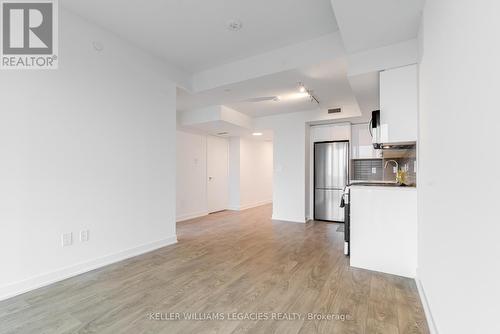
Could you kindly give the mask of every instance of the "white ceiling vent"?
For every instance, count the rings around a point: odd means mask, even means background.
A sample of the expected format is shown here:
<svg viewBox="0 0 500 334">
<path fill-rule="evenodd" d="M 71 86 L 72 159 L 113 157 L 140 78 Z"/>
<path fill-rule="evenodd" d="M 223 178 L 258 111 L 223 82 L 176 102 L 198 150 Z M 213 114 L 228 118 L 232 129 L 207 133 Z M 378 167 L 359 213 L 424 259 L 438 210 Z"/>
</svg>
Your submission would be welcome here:
<svg viewBox="0 0 500 334">
<path fill-rule="evenodd" d="M 332 109 L 328 109 L 328 114 L 341 113 L 341 108 L 334 108 Z"/>
</svg>

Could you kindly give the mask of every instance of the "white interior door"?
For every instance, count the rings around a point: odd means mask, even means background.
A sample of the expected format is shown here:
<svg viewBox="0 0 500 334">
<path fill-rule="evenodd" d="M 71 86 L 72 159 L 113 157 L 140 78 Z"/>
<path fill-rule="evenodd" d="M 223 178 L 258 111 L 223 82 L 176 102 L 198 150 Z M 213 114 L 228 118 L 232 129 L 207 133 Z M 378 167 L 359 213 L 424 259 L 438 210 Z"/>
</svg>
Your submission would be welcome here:
<svg viewBox="0 0 500 334">
<path fill-rule="evenodd" d="M 210 213 L 227 209 L 228 205 L 228 142 L 226 139 L 212 136 L 207 136 L 207 189 L 208 209 Z"/>
</svg>

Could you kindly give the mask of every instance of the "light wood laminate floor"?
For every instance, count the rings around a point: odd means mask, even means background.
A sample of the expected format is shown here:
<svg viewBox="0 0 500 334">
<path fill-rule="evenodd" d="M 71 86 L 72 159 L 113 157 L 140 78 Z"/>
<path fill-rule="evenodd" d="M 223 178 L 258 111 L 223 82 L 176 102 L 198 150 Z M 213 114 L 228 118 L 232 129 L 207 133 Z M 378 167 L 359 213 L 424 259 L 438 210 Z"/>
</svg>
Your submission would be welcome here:
<svg viewBox="0 0 500 334">
<path fill-rule="evenodd" d="M 322 222 L 312 222 L 304 224 L 270 221 L 272 207 L 268 205 L 240 212 L 223 212 L 177 224 L 179 243 L 36 290 L 0 303 L 0 333 L 232 333 L 389 333 L 429 333 L 415 284 L 412 280 L 348 267 L 348 259 L 343 254 L 343 233 L 336 231 L 339 225 Z M 194 314 L 203 320 L 184 320 L 185 316 Z M 240 317 L 261 317 L 260 321 L 244 319 Z M 331 319 L 307 319 L 312 315 Z M 219 320 L 208 320 L 209 316 L 219 316 Z M 264 320 L 273 317 L 281 320 Z M 166 320 L 167 315 L 175 320 Z"/>
</svg>

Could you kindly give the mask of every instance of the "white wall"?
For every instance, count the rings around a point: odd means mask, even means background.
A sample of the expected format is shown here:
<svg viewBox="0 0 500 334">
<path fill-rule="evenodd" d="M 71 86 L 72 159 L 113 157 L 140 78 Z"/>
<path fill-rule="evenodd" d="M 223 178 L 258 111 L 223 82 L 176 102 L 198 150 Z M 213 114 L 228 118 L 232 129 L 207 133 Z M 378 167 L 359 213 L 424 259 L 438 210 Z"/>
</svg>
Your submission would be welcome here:
<svg viewBox="0 0 500 334">
<path fill-rule="evenodd" d="M 1 265 L 0 286 L 0 299 L 31 289 L 98 266 L 175 242 L 175 93 L 175 86 L 163 74 L 162 65 L 108 33 L 61 9 L 60 14 L 60 69 L 51 71 L 2 71 L 0 78 L 1 106 L 0 115 L 0 261 Z M 73 246 L 61 248 L 61 234 L 65 232 L 73 232 Z M 78 240 L 79 230 L 90 229 L 90 241 L 83 243 Z M 96 52 L 91 45 L 95 39 L 104 45 L 103 52 Z"/>
<path fill-rule="evenodd" d="M 251 140 L 242 138 L 240 142 L 240 209 L 244 209 L 272 202 L 273 190 L 273 143 L 265 141 Z"/>
<path fill-rule="evenodd" d="M 312 162 L 314 154 L 314 149 L 311 143 L 311 126 L 306 126 L 305 131 L 305 169 L 304 173 L 306 194 L 305 195 L 305 213 L 306 217 L 305 221 L 313 219 L 313 212 L 312 212 L 314 193 L 313 195 L 314 187 L 314 181 L 313 177 L 314 173 L 314 167 Z"/>
<path fill-rule="evenodd" d="M 346 115 L 329 114 L 325 111 L 316 109 L 300 112 L 275 115 L 255 119 L 254 124 L 257 130 L 269 129 L 273 131 L 273 159 L 274 163 L 273 184 L 273 219 L 287 221 L 305 223 L 310 214 L 306 209 L 311 200 L 311 196 L 305 192 L 310 186 L 309 176 L 310 172 L 310 157 L 309 136 L 307 128 L 310 124 L 329 123 L 333 122 L 340 117 L 345 117 Z"/>
<path fill-rule="evenodd" d="M 273 143 L 260 140 L 236 137 L 232 137 L 229 141 L 229 209 L 234 210 L 243 210 L 272 202 L 272 191 L 273 157 Z"/>
<path fill-rule="evenodd" d="M 177 161 L 176 204 L 176 220 L 181 221 L 208 214 L 207 201 L 207 168 L 207 140 L 206 136 L 177 130 Z"/>
<path fill-rule="evenodd" d="M 274 165 L 273 180 L 273 219 L 287 221 L 304 223 L 306 215 L 305 210 L 305 203 L 306 199 L 305 194 L 306 185 L 305 176 L 305 151 L 306 141 L 305 139 L 306 127 L 303 113 L 290 113 L 290 114 L 271 116 L 255 120 L 257 125 L 264 128 L 273 130 L 273 161 Z"/>
<path fill-rule="evenodd" d="M 240 210 L 241 204 L 241 198 L 240 194 L 241 190 L 240 180 L 241 170 L 240 138 L 238 137 L 231 137 L 229 140 L 228 150 L 229 170 L 228 176 L 229 182 L 229 210 Z"/>
<path fill-rule="evenodd" d="M 498 153 L 500 126 L 498 92 L 500 73 L 500 47 L 498 42 L 500 2 L 491 0 L 472 1 L 435 0 L 426 2 L 421 40 L 423 55 L 420 67 L 419 164 L 418 204 L 419 232 L 419 262 L 418 275 L 439 333 L 500 333 L 500 324 L 498 317 L 500 294 L 500 256 L 498 200 L 499 179 L 495 174 L 500 161 Z"/>
</svg>

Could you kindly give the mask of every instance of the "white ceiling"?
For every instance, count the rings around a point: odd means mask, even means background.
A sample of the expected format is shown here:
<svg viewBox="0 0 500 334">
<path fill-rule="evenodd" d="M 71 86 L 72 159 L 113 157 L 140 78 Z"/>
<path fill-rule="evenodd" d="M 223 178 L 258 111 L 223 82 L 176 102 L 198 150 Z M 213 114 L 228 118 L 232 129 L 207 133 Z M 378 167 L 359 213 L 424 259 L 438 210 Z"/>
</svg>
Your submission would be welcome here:
<svg viewBox="0 0 500 334">
<path fill-rule="evenodd" d="M 311 39 L 338 30 L 329 0 L 150 0 L 146 1 L 114 0 L 63 0 L 62 6 L 113 32 L 132 43 L 143 48 L 148 52 L 160 57 L 171 64 L 189 73 L 193 73 L 255 55 L 288 45 Z M 244 27 L 239 32 L 233 32 L 226 29 L 227 22 L 232 19 L 240 19 Z"/>
<path fill-rule="evenodd" d="M 302 69 L 298 69 L 277 73 L 238 83 L 221 87 L 196 94 L 191 94 L 183 90 L 178 90 L 177 105 L 178 111 L 191 110 L 212 105 L 222 104 L 253 117 L 258 117 L 282 113 L 287 113 L 315 109 L 319 108 L 324 109 L 340 107 L 347 108 L 357 108 L 355 97 L 347 79 L 347 67 L 346 60 L 341 57 L 334 60 Z M 319 106 L 315 103 L 311 103 L 309 98 L 300 95 L 298 91 L 298 82 L 302 82 L 307 88 L 312 90 L 320 102 Z M 266 97 L 267 96 L 281 96 L 281 101 L 268 101 L 252 103 L 243 101 L 250 98 Z"/>
<path fill-rule="evenodd" d="M 416 37 L 424 0 L 202 0 L 151 0 L 140 2 L 128 0 L 63 0 L 62 6 L 107 29 L 183 71 L 191 81 L 199 75 L 209 81 L 218 76 L 226 77 L 225 67 L 219 66 L 261 55 L 268 55 L 259 66 L 267 66 L 266 70 L 250 79 L 193 94 L 178 88 L 177 110 L 181 112 L 214 105 L 224 105 L 253 117 L 316 109 L 343 108 L 348 115 L 365 114 L 378 107 L 378 71 L 350 78 L 346 59 L 351 59 L 354 53 L 402 42 Z M 297 61 L 317 53 L 314 47 L 300 42 L 315 40 L 336 31 L 340 28 L 343 44 L 338 37 L 322 44 L 334 44 L 331 49 L 327 49 L 326 56 L 310 62 Z M 303 82 L 320 100 L 319 106 L 305 98 L 297 98 L 297 82 Z M 294 45 L 308 45 L 308 49 L 276 55 L 267 52 Z M 243 28 L 236 32 L 227 30 L 227 23 L 232 19 L 242 20 Z M 280 95 L 281 101 L 242 102 L 246 99 Z M 294 69 L 283 71 L 289 61 L 295 62 Z M 340 47 L 335 48 L 335 40 Z M 305 63 L 314 65 L 303 67 Z"/>
<path fill-rule="evenodd" d="M 417 36 L 421 15 L 425 0 L 331 0 L 331 1 L 347 52 L 356 52 L 390 45 L 411 39 L 418 37 Z"/>
</svg>

